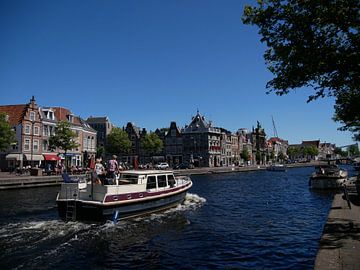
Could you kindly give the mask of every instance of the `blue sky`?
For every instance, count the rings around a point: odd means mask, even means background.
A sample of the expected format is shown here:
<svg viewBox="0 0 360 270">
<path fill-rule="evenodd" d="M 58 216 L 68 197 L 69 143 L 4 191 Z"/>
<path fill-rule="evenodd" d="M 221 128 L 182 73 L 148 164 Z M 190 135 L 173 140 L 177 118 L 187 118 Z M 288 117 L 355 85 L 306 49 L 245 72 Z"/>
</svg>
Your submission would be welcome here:
<svg viewBox="0 0 360 270">
<path fill-rule="evenodd" d="M 337 131 L 339 124 L 332 121 L 334 100 L 327 98 L 307 104 L 306 100 L 312 89 L 299 89 L 288 95 L 279 97 L 274 94 L 266 95 L 265 83 L 273 77 L 267 70 L 263 58 L 265 46 L 260 43 L 256 27 L 243 25 L 241 19 L 243 6 L 257 1 L 208 0 L 120 1 L 36 1 L 0 1 L 0 105 L 27 103 L 33 94 L 40 106 L 65 106 L 75 114 L 85 118 L 89 116 L 108 116 L 115 125 L 122 126 L 130 121 L 149 130 L 169 126 L 170 121 L 176 121 L 180 127 L 188 124 L 197 109 L 216 125 L 234 131 L 243 127 L 250 129 L 259 121 L 269 135 L 273 135 L 271 116 L 274 117 L 279 136 L 293 143 L 314 139 L 344 145 L 353 143 L 350 133 Z"/>
</svg>

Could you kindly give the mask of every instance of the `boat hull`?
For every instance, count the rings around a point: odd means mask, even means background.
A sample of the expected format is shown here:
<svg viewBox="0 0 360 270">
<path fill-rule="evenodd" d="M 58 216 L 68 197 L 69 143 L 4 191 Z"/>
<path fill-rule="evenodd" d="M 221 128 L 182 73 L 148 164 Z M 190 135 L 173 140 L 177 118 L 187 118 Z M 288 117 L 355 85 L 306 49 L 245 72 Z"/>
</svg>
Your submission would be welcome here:
<svg viewBox="0 0 360 270">
<path fill-rule="evenodd" d="M 326 177 L 312 177 L 311 176 L 309 186 L 310 184 L 310 188 L 315 189 L 325 190 L 328 189 L 340 189 L 345 182 L 346 184 L 347 178 Z"/>
<path fill-rule="evenodd" d="M 117 203 L 105 204 L 107 203 L 101 203 L 95 204 L 91 201 L 75 200 L 71 200 L 70 202 L 75 208 L 74 220 L 89 220 L 94 221 L 117 220 L 129 218 L 144 215 L 174 207 L 181 203 L 185 198 L 187 189 L 185 191 L 164 197 L 159 197 L 153 198 L 139 202 Z M 59 216 L 65 220 L 69 220 L 66 214 L 68 210 L 69 201 L 57 201 Z"/>
</svg>

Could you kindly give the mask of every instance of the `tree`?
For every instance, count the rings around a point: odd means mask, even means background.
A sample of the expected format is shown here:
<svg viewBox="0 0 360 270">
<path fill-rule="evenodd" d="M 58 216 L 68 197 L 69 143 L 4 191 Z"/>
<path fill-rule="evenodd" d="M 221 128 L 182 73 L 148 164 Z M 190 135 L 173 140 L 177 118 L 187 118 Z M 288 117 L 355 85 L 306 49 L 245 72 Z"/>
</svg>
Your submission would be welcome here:
<svg viewBox="0 0 360 270">
<path fill-rule="evenodd" d="M 141 138 L 140 143 L 141 147 L 146 151 L 149 153 L 159 153 L 163 148 L 163 143 L 162 141 L 156 133 L 152 132 L 146 134 Z"/>
<path fill-rule="evenodd" d="M 278 160 L 280 161 L 284 161 L 285 157 L 286 156 L 282 153 L 284 152 L 279 152 L 278 156 Z"/>
<path fill-rule="evenodd" d="M 314 94 L 309 96 L 308 102 L 319 97 L 334 96 L 336 100 L 334 119 L 345 125 L 339 129 L 355 132 L 355 139 L 359 140 L 360 114 L 359 106 L 360 100 L 360 69 L 358 65 L 360 61 L 360 35 L 359 31 L 360 25 L 360 1 L 356 0 L 340 1 L 333 0 L 325 1 L 306 0 L 302 1 L 259 0 L 257 7 L 245 6 L 243 17 L 244 24 L 258 25 L 261 42 L 265 42 L 268 48 L 264 55 L 269 70 L 274 74 L 274 78 L 267 83 L 268 93 L 272 91 L 279 95 L 287 94 L 290 90 L 305 86 L 314 87 Z"/>
<path fill-rule="evenodd" d="M 60 121 L 55 128 L 55 134 L 51 135 L 49 139 L 49 146 L 51 150 L 56 150 L 54 149 L 58 148 L 64 151 L 65 155 L 65 162 L 66 166 L 68 165 L 67 160 L 67 155 L 66 155 L 68 151 L 75 148 L 79 146 L 80 145 L 76 142 L 77 134 L 71 130 L 70 125 L 71 124 L 65 121 Z"/>
<path fill-rule="evenodd" d="M 359 149 L 357 144 L 353 144 L 355 145 L 352 145 L 348 147 L 348 151 L 350 155 L 350 156 L 354 157 L 359 156 Z"/>
<path fill-rule="evenodd" d="M 12 128 L 7 120 L 7 115 L 4 113 L 0 113 L 0 151 L 7 151 L 11 144 L 16 142 L 15 139 L 15 132 Z"/>
<path fill-rule="evenodd" d="M 111 131 L 109 135 L 107 136 L 107 140 L 106 151 L 112 154 L 127 153 L 130 151 L 132 145 L 127 133 L 123 130 L 120 128 L 116 127 L 111 130 Z"/>
<path fill-rule="evenodd" d="M 241 158 L 246 162 L 250 160 L 250 157 L 248 152 L 247 149 L 243 149 L 241 153 Z"/>
<path fill-rule="evenodd" d="M 96 157 L 103 157 L 103 156 L 105 153 L 105 147 L 101 146 L 99 147 L 97 147 L 96 153 Z"/>
<path fill-rule="evenodd" d="M 292 159 L 294 159 L 298 157 L 300 155 L 301 151 L 299 147 L 288 147 L 287 151 L 287 155 Z"/>
<path fill-rule="evenodd" d="M 360 141 L 360 118 L 359 114 L 360 102 L 360 91 L 354 92 L 348 93 L 342 93 L 338 94 L 336 102 L 334 107 L 335 109 L 335 115 L 333 118 L 333 120 L 340 122 L 344 125 L 339 129 L 344 131 L 347 130 L 354 133 L 354 140 Z"/>
<path fill-rule="evenodd" d="M 309 145 L 311 146 L 307 146 L 303 148 L 303 156 L 309 156 L 313 157 L 317 156 L 319 152 L 317 147 L 313 146 L 315 145 Z"/>
<path fill-rule="evenodd" d="M 246 162 L 249 161 L 250 157 L 248 152 L 247 149 L 243 149 L 240 155 L 242 159 Z"/>
</svg>

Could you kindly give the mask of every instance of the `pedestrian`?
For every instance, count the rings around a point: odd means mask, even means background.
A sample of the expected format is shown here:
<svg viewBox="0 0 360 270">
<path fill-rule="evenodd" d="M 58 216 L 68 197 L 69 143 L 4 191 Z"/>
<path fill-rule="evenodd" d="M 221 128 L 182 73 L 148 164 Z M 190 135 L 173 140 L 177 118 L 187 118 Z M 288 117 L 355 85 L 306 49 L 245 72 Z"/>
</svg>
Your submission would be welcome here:
<svg viewBox="0 0 360 270">
<path fill-rule="evenodd" d="M 101 162 L 101 159 L 97 158 L 99 159 L 96 159 L 95 167 L 95 171 L 97 179 L 96 179 L 95 183 L 102 184 L 104 184 L 106 174 L 105 173 L 105 169 Z"/>
<path fill-rule="evenodd" d="M 115 155 L 113 155 L 111 160 L 109 160 L 108 165 L 108 177 L 114 179 L 116 178 L 116 173 L 118 172 L 119 168 L 119 167 L 118 163 L 116 159 L 117 159 L 117 156 Z"/>
</svg>

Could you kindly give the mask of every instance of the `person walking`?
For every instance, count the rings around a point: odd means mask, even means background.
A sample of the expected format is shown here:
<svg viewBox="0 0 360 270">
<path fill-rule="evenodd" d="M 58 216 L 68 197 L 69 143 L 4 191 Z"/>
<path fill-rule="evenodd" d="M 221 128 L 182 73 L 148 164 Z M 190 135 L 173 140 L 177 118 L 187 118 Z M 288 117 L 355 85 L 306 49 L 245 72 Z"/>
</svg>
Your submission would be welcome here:
<svg viewBox="0 0 360 270">
<path fill-rule="evenodd" d="M 95 168 L 96 178 L 97 176 L 95 183 L 102 184 L 104 184 L 105 180 L 105 169 L 101 162 L 101 159 L 96 159 Z"/>
<path fill-rule="evenodd" d="M 118 163 L 116 159 L 117 159 L 117 156 L 115 155 L 113 155 L 111 160 L 109 160 L 108 165 L 108 177 L 114 179 L 115 181 L 116 176 L 117 171 L 118 173 L 119 167 Z"/>
</svg>

